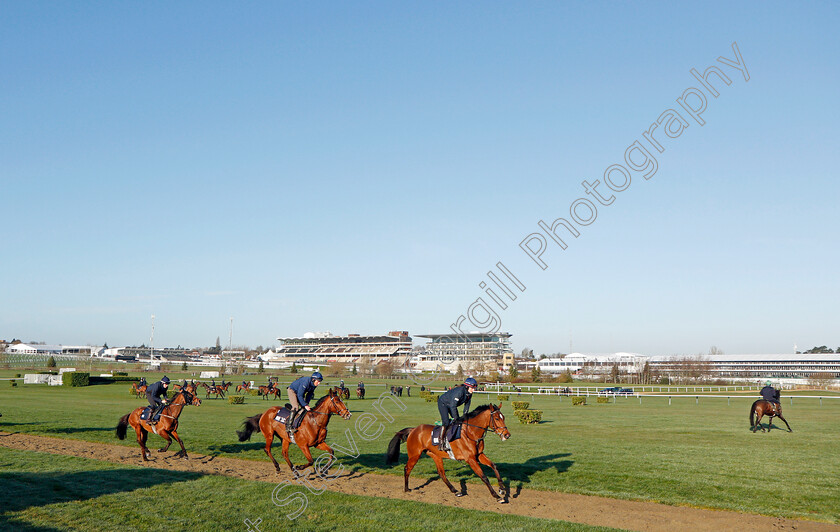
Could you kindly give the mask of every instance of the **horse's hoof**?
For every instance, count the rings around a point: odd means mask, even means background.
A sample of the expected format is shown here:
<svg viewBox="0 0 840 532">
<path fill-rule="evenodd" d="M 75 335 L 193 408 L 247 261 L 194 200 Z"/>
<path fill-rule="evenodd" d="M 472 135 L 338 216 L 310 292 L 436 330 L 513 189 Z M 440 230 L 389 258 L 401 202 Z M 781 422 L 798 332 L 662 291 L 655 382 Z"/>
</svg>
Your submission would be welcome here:
<svg viewBox="0 0 840 532">
<path fill-rule="evenodd" d="M 504 497 L 499 497 L 496 502 L 500 504 L 505 504 L 506 502 Z"/>
<path fill-rule="evenodd" d="M 164 448 L 162 448 L 157 450 L 159 451 L 157 452 L 162 453 L 166 451 L 166 449 Z"/>
<path fill-rule="evenodd" d="M 455 492 L 455 496 L 457 497 L 461 497 L 465 495 L 465 493 L 461 492 Z"/>
</svg>

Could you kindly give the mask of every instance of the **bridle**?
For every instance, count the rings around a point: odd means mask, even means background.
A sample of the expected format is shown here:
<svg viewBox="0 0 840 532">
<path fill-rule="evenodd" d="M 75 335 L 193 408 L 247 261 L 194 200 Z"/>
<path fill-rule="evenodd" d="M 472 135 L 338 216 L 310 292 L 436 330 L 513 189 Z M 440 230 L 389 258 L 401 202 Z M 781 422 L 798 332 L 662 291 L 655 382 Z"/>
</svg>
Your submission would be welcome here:
<svg viewBox="0 0 840 532">
<path fill-rule="evenodd" d="M 480 429 L 482 430 L 482 436 L 475 441 L 482 441 L 485 437 L 488 430 L 492 430 L 493 432 L 501 437 L 502 435 L 500 432 L 495 418 L 496 414 L 501 414 L 500 409 L 495 409 L 490 412 L 490 421 L 487 426 L 483 427 L 466 422 L 467 421 L 461 421 L 462 425 L 465 425 Z"/>
<path fill-rule="evenodd" d="M 338 412 L 338 407 L 336 407 L 336 413 L 345 419 L 349 419 L 350 412 L 345 405 L 345 410 L 349 417 L 345 417 L 339 410 Z M 316 413 L 329 416 L 333 413 L 328 410 L 327 412 L 322 412 L 317 410 L 313 408 L 309 411 Z M 328 403 L 335 405 L 335 400 L 339 397 L 336 395 L 332 395 L 329 399 Z"/>
</svg>

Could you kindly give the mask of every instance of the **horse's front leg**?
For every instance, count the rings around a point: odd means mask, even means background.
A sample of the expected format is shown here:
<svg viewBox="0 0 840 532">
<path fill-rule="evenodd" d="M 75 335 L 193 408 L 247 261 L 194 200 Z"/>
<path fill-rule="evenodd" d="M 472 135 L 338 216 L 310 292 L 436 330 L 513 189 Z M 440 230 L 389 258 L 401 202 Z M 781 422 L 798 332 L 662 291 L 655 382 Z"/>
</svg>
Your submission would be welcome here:
<svg viewBox="0 0 840 532">
<path fill-rule="evenodd" d="M 497 479 L 499 488 L 499 493 L 502 500 L 499 502 L 504 502 L 504 498 L 507 496 L 507 491 L 504 485 L 499 472 L 493 461 L 492 462 L 483 452 L 478 455 L 478 460 L 483 464 L 491 467 Z"/>
<path fill-rule="evenodd" d="M 301 445 L 303 444 L 298 443 L 298 447 L 300 448 L 304 455 L 307 460 L 306 464 L 296 466 L 296 469 L 299 471 L 306 469 L 314 463 L 309 446 Z"/>
<path fill-rule="evenodd" d="M 159 430 L 157 434 L 166 441 L 166 445 L 158 450 L 158 452 L 166 452 L 172 443 L 172 439 L 169 435 L 169 431 L 163 430 Z"/>
<path fill-rule="evenodd" d="M 328 463 L 319 470 L 316 470 L 316 474 L 322 478 L 326 478 L 326 475 L 333 464 L 337 461 L 333 450 L 326 442 L 322 442 L 316 446 L 317 449 L 325 451 L 329 453 L 329 459 Z"/>
<path fill-rule="evenodd" d="M 780 414 L 777 416 L 785 423 L 787 427 L 789 432 L 792 432 L 792 429 L 784 417 Z"/>
<path fill-rule="evenodd" d="M 178 456 L 185 458 L 183 459 L 188 459 L 187 453 L 185 449 L 185 447 L 182 440 L 181 440 L 177 434 L 176 430 L 173 429 L 171 432 L 171 436 L 178 442 L 182 450 L 175 455 Z"/>
<path fill-rule="evenodd" d="M 485 475 L 481 466 L 475 457 L 469 457 L 467 462 L 473 470 L 481 479 L 483 481 L 490 492 L 491 496 L 497 499 L 497 501 L 504 501 L 503 497 L 500 497 L 492 487 L 486 475 Z"/>
</svg>

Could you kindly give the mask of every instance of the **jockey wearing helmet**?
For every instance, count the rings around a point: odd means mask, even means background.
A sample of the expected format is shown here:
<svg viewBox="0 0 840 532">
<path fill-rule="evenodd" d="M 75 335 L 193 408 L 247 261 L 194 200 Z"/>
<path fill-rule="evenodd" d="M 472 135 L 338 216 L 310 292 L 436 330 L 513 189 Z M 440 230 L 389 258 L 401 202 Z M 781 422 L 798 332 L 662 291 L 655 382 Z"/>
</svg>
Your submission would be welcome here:
<svg viewBox="0 0 840 532">
<path fill-rule="evenodd" d="M 303 412 L 311 410 L 309 403 L 314 396 L 315 389 L 323 380 L 322 374 L 316 371 L 309 377 L 304 376 L 291 383 L 287 389 L 287 394 L 292 407 L 292 415 L 288 425 L 290 428 L 295 426 L 294 422 Z"/>
<path fill-rule="evenodd" d="M 170 380 L 165 375 L 161 380 L 147 387 L 146 393 L 149 403 L 152 408 L 152 413 L 148 421 L 149 424 L 155 424 L 154 418 L 163 408 L 167 403 L 167 390 Z"/>
<path fill-rule="evenodd" d="M 477 387 L 477 382 L 473 377 L 468 377 L 462 386 L 457 386 L 443 394 L 438 399 L 438 405 L 439 411 L 443 425 L 442 434 L 446 434 L 446 431 L 452 420 L 458 419 L 457 407 L 463 404 L 464 408 L 463 412 L 465 416 L 469 412 L 472 395 Z M 441 447 L 443 447 L 443 438 L 441 438 Z"/>
<path fill-rule="evenodd" d="M 760 394 L 764 400 L 768 401 L 777 405 L 781 404 L 780 403 L 780 392 L 773 387 L 770 381 L 766 381 L 765 386 L 760 390 Z"/>
</svg>

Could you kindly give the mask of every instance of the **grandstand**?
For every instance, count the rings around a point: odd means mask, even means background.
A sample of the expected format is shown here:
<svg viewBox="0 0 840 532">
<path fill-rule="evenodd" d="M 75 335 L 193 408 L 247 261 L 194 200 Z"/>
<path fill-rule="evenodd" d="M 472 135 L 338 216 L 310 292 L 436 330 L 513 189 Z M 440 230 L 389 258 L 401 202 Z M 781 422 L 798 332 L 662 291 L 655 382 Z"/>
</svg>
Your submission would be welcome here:
<svg viewBox="0 0 840 532">
<path fill-rule="evenodd" d="M 260 359 L 269 362 L 343 362 L 349 364 L 358 363 L 366 360 L 373 364 L 392 359 L 395 363 L 402 366 L 411 354 L 412 340 L 407 331 L 392 331 L 385 335 L 364 336 L 357 334 L 349 334 L 345 336 L 335 336 L 328 332 L 322 333 L 307 333 L 301 337 L 278 337 L 277 339 L 281 344 L 279 348 L 259 356 Z"/>
<path fill-rule="evenodd" d="M 442 369 L 453 373 L 457 371 L 457 367 L 461 366 L 463 370 L 484 370 L 491 366 L 498 369 L 509 366 L 514 360 L 513 352 L 510 343 L 511 334 L 506 332 L 483 333 L 479 332 L 457 334 L 426 334 L 417 336 L 430 339 L 423 351 L 416 354 L 411 360 L 411 370 L 435 370 Z"/>
</svg>

